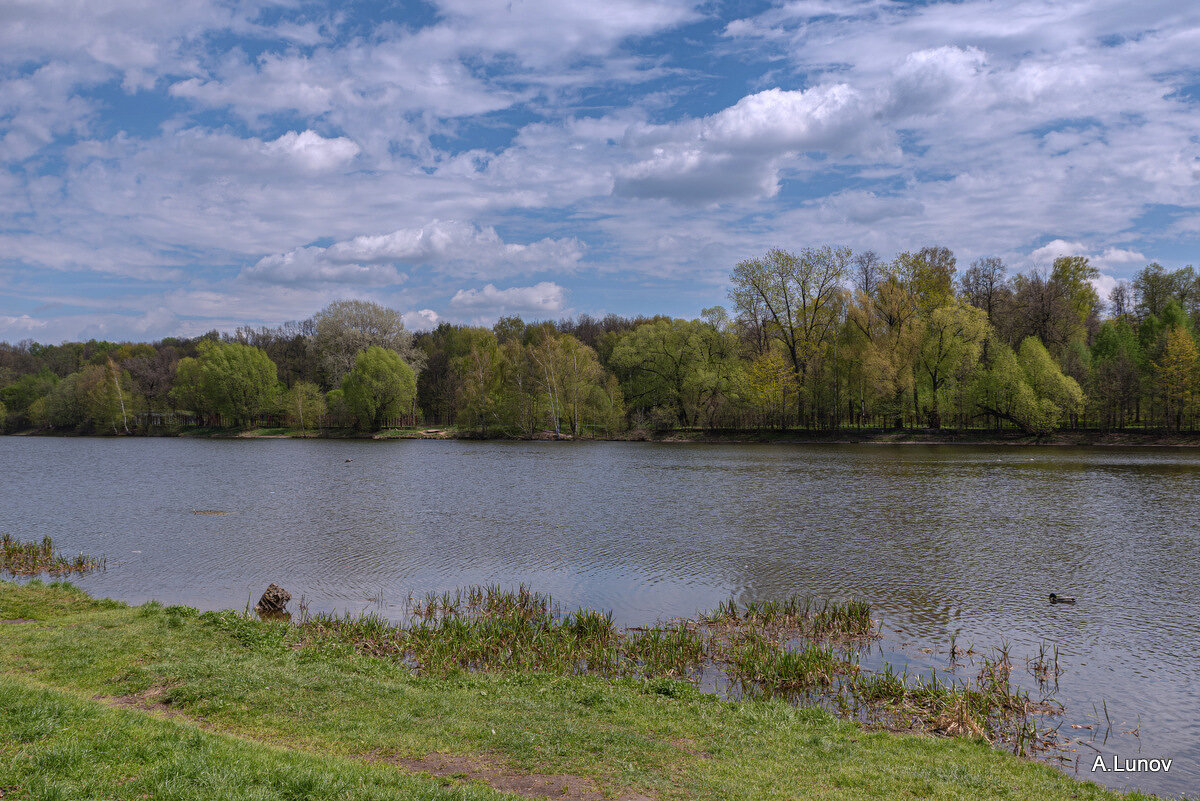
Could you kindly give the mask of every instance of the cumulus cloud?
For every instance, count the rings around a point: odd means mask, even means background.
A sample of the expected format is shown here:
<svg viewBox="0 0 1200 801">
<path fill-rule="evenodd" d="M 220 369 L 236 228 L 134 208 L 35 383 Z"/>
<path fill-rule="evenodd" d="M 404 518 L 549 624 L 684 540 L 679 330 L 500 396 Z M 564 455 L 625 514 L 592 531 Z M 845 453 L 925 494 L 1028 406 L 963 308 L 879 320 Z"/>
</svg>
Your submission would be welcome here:
<svg viewBox="0 0 1200 801">
<path fill-rule="evenodd" d="M 23 314 L 19 316 L 0 315 L 0 331 L 8 331 L 20 333 L 27 333 L 46 327 L 46 321 L 42 320 L 36 319 L 27 314 Z"/>
<path fill-rule="evenodd" d="M 40 336 L 101 319 L 109 335 L 138 334 L 137 315 L 162 306 L 181 330 L 308 316 L 337 291 L 437 315 L 492 301 L 535 281 L 575 290 L 586 251 L 588 270 L 622 279 L 620 291 L 587 285 L 618 305 L 643 291 L 679 314 L 719 301 L 730 264 L 766 249 L 833 241 L 890 252 L 937 242 L 954 248 L 961 261 L 997 253 L 1016 265 L 1081 252 L 1109 275 L 1127 276 L 1167 241 L 1180 253 L 1199 233 L 1200 105 L 1194 90 L 1200 6 L 1169 0 L 977 0 L 907 4 L 881 0 L 788 0 L 742 20 L 720 20 L 735 6 L 679 0 L 619 0 L 595 6 L 539 0 L 435 0 L 422 20 L 394 5 L 373 10 L 370 34 L 334 6 L 254 0 L 181 0 L 164 16 L 147 0 L 16 0 L 5 7 L 0 34 L 0 216 L 10 223 L 0 235 L 0 280 L 50 308 Z M 72 317 L 61 301 L 85 283 L 96 298 L 122 309 Z M 712 69 L 690 69 L 697 45 L 712 57 Z"/>
<path fill-rule="evenodd" d="M 399 229 L 388 234 L 359 236 L 324 247 L 305 247 L 263 258 L 242 272 L 242 277 L 255 281 L 286 284 L 338 283 L 370 285 L 398 284 L 407 277 L 397 271 L 395 264 L 428 265 L 447 275 L 489 275 L 571 270 L 582 256 L 582 245 L 575 239 L 545 239 L 527 244 L 504 242 L 493 227 L 479 227 L 465 222 L 435 220 L 420 228 Z"/>
<path fill-rule="evenodd" d="M 265 257 L 242 272 L 242 277 L 253 281 L 276 284 L 320 284 L 385 285 L 401 283 L 405 278 L 394 266 L 382 264 L 367 265 L 341 262 L 327 258 L 328 251 L 323 248 L 307 247 Z"/>
<path fill-rule="evenodd" d="M 709 117 L 675 124 L 634 126 L 624 141 L 631 150 L 647 152 L 644 157 L 619 171 L 615 192 L 634 197 L 664 197 L 687 203 L 703 203 L 733 198 L 768 197 L 777 193 L 779 161 L 790 154 L 815 151 L 873 159 L 894 153 L 889 134 L 873 122 L 881 101 L 844 84 L 833 84 L 800 91 L 772 89 L 744 97 L 737 103 Z"/>
<path fill-rule="evenodd" d="M 508 53 L 527 66 L 541 68 L 567 61 L 604 56 L 626 38 L 654 34 L 699 17 L 694 0 L 609 0 L 601 4 L 561 2 L 557 0 L 522 0 L 505 4 L 484 0 L 435 0 L 434 4 L 443 15 L 444 23 L 420 34 L 423 38 L 437 42 L 450 38 L 455 48 L 493 53 Z"/>
<path fill-rule="evenodd" d="M 263 152 L 269 155 L 281 157 L 292 160 L 308 171 L 322 171 L 341 167 L 353 159 L 361 150 L 357 144 L 345 137 L 325 138 L 310 129 L 302 132 L 289 132 L 272 141 L 263 144 Z"/>
<path fill-rule="evenodd" d="M 1146 265 L 1150 260 L 1141 252 L 1109 246 L 1098 252 L 1082 242 L 1056 239 L 1036 249 L 1030 255 L 1035 264 L 1047 264 L 1060 257 L 1067 256 L 1085 256 L 1091 265 L 1100 271 L 1096 278 L 1092 280 L 1092 284 L 1101 298 L 1107 298 L 1111 292 L 1123 278 L 1128 278 L 1133 269 Z"/>
<path fill-rule="evenodd" d="M 437 312 L 431 309 L 421 309 L 414 311 L 408 311 L 403 313 L 403 318 L 407 327 L 411 329 L 420 331 L 434 329 L 442 318 Z"/>
<path fill-rule="evenodd" d="M 554 282 L 541 282 L 532 286 L 501 289 L 490 283 L 479 289 L 458 290 L 450 301 L 450 306 L 456 311 L 473 315 L 479 318 L 494 318 L 505 314 L 550 315 L 561 312 L 564 305 L 565 289 Z"/>
<path fill-rule="evenodd" d="M 1055 239 L 1034 250 L 1030 255 L 1035 264 L 1051 264 L 1054 259 L 1065 256 L 1085 256 L 1092 265 L 1100 269 L 1125 269 L 1135 265 L 1142 266 L 1150 261 L 1142 252 L 1110 246 L 1101 250 L 1093 249 L 1083 242 Z"/>
</svg>

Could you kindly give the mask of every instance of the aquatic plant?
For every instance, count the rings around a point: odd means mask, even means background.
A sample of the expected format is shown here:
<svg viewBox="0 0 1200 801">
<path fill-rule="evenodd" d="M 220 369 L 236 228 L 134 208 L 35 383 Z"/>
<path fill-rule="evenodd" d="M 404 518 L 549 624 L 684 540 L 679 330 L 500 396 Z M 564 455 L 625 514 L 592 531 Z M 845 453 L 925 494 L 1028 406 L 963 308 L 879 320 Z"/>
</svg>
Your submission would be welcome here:
<svg viewBox="0 0 1200 801">
<path fill-rule="evenodd" d="M 874 673 L 859 666 L 859 650 L 880 636 L 868 603 L 797 596 L 739 604 L 733 597 L 694 619 L 678 619 L 650 627 L 618 629 L 611 613 L 585 608 L 563 616 L 550 597 L 522 585 L 514 590 L 491 584 L 408 598 L 408 619 L 397 625 L 375 614 L 302 616 L 298 634 L 302 644 L 319 647 L 338 642 L 362 653 L 397 660 L 422 673 L 441 676 L 461 672 L 526 672 L 632 678 L 655 682 L 683 679 L 698 684 L 710 670 L 723 675 L 741 696 L 779 697 L 799 703 L 817 704 L 869 724 L 955 736 L 982 737 L 1024 753 L 1046 747 L 1053 729 L 1038 730 L 1037 719 L 1062 710 L 1046 698 L 1036 700 L 1013 683 L 1007 644 L 978 660 L 978 674 L 972 681 L 896 672 L 890 663 Z M 973 652 L 954 647 L 955 654 L 966 657 Z"/>
<path fill-rule="evenodd" d="M 107 566 L 104 558 L 95 558 L 80 553 L 72 558 L 55 552 L 52 539 L 47 536 L 39 543 L 32 541 L 26 542 L 13 539 L 8 533 L 0 535 L 0 569 L 12 575 L 36 575 L 44 573 L 54 576 L 67 575 L 71 573 L 83 573 L 96 569 L 103 569 Z"/>
</svg>

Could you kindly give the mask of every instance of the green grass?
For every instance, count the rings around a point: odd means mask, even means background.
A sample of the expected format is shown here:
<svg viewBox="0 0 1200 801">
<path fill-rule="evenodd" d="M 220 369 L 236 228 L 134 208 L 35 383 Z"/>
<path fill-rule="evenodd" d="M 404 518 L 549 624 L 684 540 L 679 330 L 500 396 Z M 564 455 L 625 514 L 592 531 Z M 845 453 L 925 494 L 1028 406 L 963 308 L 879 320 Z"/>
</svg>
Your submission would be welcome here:
<svg viewBox="0 0 1200 801">
<path fill-rule="evenodd" d="M 0 787 L 6 798 L 501 798 L 481 783 L 405 773 L 395 761 L 444 753 L 512 774 L 563 774 L 580 777 L 614 797 L 633 792 L 657 799 L 892 799 L 1114 799 L 1124 797 L 1042 765 L 1004 754 L 979 740 L 907 736 L 863 730 L 820 709 L 797 707 L 781 700 L 723 702 L 678 679 L 609 678 L 527 672 L 417 674 L 393 658 L 365 655 L 348 642 L 326 639 L 304 646 L 295 626 L 251 620 L 233 612 L 209 613 L 152 603 L 135 608 L 89 597 L 66 584 L 20 586 L 0 581 L 0 619 L 29 618 L 28 623 L 0 624 Z M 605 622 L 587 615 L 572 624 L 594 634 Z M 117 697 L 131 708 L 112 708 Z"/>
</svg>

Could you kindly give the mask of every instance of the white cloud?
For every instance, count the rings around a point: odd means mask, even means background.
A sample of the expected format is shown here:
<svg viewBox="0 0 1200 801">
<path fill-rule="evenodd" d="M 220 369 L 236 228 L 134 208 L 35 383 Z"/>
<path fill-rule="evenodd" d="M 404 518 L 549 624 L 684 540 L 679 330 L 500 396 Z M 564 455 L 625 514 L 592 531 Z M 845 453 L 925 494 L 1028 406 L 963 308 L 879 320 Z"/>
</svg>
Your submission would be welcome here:
<svg viewBox="0 0 1200 801">
<path fill-rule="evenodd" d="M 325 138 L 310 129 L 299 133 L 289 132 L 272 141 L 264 143 L 263 152 L 270 155 L 277 155 L 293 160 L 307 170 L 314 171 L 324 171 L 344 166 L 361 152 L 359 146 L 346 137 Z"/>
<path fill-rule="evenodd" d="M 1034 250 L 1030 255 L 1034 262 L 1040 264 L 1051 264 L 1055 259 L 1066 256 L 1085 255 L 1089 248 L 1084 243 L 1075 241 L 1068 241 L 1061 239 L 1056 239 Z"/>
<path fill-rule="evenodd" d="M 1054 259 L 1064 256 L 1085 256 L 1091 265 L 1099 270 L 1099 275 L 1091 282 L 1101 299 L 1107 298 L 1122 278 L 1128 278 L 1133 269 L 1146 265 L 1150 260 L 1141 252 L 1109 246 L 1099 252 L 1089 252 L 1095 250 L 1082 242 L 1056 239 L 1033 251 L 1030 255 L 1035 265 L 1046 265 L 1052 263 Z M 1121 275 L 1112 275 L 1114 271 Z"/>
<path fill-rule="evenodd" d="M 1143 266 L 1150 261 L 1142 252 L 1110 246 L 1098 252 L 1083 242 L 1055 239 L 1032 252 L 1030 256 L 1035 264 L 1050 264 L 1057 258 L 1065 256 L 1085 256 L 1092 265 L 1100 269 L 1124 269 L 1134 265 Z"/>
<path fill-rule="evenodd" d="M 435 328 L 441 320 L 441 316 L 432 309 L 420 309 L 420 310 L 404 312 L 402 316 L 408 328 L 419 331 L 429 330 Z"/>
<path fill-rule="evenodd" d="M 327 258 L 327 252 L 324 248 L 307 247 L 265 257 L 241 273 L 242 277 L 252 281 L 275 284 L 311 285 L 316 284 L 385 285 L 399 284 L 406 279 L 393 265 L 379 264 L 367 265 L 335 261 Z"/>
<path fill-rule="evenodd" d="M 772 197 L 778 190 L 778 171 L 784 157 L 812 150 L 854 158 L 877 159 L 897 155 L 889 134 L 875 122 L 882 98 L 869 96 L 841 82 L 801 91 L 771 89 L 744 97 L 738 103 L 706 118 L 667 125 L 634 125 L 624 139 L 627 148 L 647 153 L 642 159 L 618 171 L 616 193 L 636 197 L 664 197 L 687 203 L 703 203 L 738 198 Z"/>
<path fill-rule="evenodd" d="M 417 34 L 419 38 L 467 52 L 504 53 L 511 55 L 527 66 L 541 68 L 583 58 L 602 58 L 626 38 L 653 34 L 699 17 L 694 10 L 698 3 L 687 0 L 607 0 L 603 3 L 575 3 L 556 0 L 515 0 L 506 4 L 490 0 L 434 0 L 444 19 L 443 24 Z"/>
<path fill-rule="evenodd" d="M 36 319 L 27 314 L 23 314 L 19 316 L 0 315 L 0 332 L 10 332 L 14 332 L 18 334 L 27 334 L 38 329 L 44 328 L 47 324 L 45 320 Z M 0 337 L 5 335 L 0 333 Z"/>
<path fill-rule="evenodd" d="M 457 291 L 450 301 L 450 306 L 457 311 L 474 315 L 479 319 L 493 318 L 506 314 L 549 315 L 560 313 L 564 307 L 565 289 L 554 282 L 541 282 L 532 286 L 501 289 L 490 283 L 478 290 L 470 289 Z"/>
<path fill-rule="evenodd" d="M 435 220 L 420 228 L 400 229 L 384 235 L 359 236 L 325 247 L 306 247 L 263 258 L 242 273 L 244 278 L 256 281 L 286 284 L 340 283 L 370 285 L 396 284 L 406 278 L 395 269 L 394 264 L 427 265 L 443 275 L 479 276 L 514 275 L 554 270 L 559 272 L 572 270 L 582 255 L 582 245 L 575 239 L 545 239 L 527 244 L 504 242 L 494 229 L 452 220 Z"/>
<path fill-rule="evenodd" d="M 11 0 L 0 15 L 0 216 L 11 223 L 0 235 L 0 281 L 57 311 L 77 276 L 117 311 L 90 305 L 88 314 L 40 317 L 80 331 L 93 319 L 113 336 L 156 307 L 170 310 L 180 330 L 237 322 L 271 323 L 313 313 L 336 291 L 423 312 L 499 302 L 512 283 L 571 287 L 586 251 L 588 270 L 622 280 L 604 296 L 712 305 L 732 263 L 769 248 L 835 242 L 887 252 L 935 243 L 954 247 L 962 264 L 979 255 L 1002 255 L 1016 266 L 1070 252 L 1086 255 L 1107 275 L 1125 276 L 1153 257 L 1150 242 L 1194 243 L 1200 228 L 1200 107 L 1194 92 L 1200 6 L 1171 0 L 966 0 L 912 5 L 885 0 L 792 0 L 728 25 L 715 42 L 701 24 L 672 39 L 662 33 L 731 7 L 680 0 L 619 0 L 595 6 L 540 0 L 435 0 L 428 25 L 396 14 L 364 34 L 335 9 L 256 0 L 179 0 L 165 16 L 148 0 Z M 712 54 L 712 70 L 684 69 L 695 46 Z"/>
</svg>

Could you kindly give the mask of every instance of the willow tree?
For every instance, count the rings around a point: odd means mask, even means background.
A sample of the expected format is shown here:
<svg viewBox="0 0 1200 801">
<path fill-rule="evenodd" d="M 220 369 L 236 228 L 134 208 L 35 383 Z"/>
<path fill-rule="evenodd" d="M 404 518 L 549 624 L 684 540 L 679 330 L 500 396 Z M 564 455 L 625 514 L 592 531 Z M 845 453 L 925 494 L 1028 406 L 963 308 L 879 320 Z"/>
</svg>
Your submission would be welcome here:
<svg viewBox="0 0 1200 801">
<path fill-rule="evenodd" d="M 921 337 L 918 298 L 912 287 L 891 269 L 881 278 L 874 282 L 871 292 L 857 291 L 848 311 L 849 324 L 858 335 L 859 364 L 862 377 L 860 385 L 860 406 L 866 406 L 862 384 L 870 384 L 873 397 L 884 398 L 894 417 L 897 429 L 903 425 L 904 396 L 914 387 L 914 364 Z"/>
<path fill-rule="evenodd" d="M 327 412 L 326 397 L 315 383 L 301 380 L 296 382 L 285 394 L 283 400 L 283 409 L 288 424 L 301 429 L 314 429 L 319 428 Z"/>
<path fill-rule="evenodd" d="M 261 349 L 238 343 L 221 343 L 206 339 L 199 344 L 198 357 L 181 359 L 177 364 L 174 391 L 176 402 L 198 414 L 220 414 L 236 425 L 245 425 L 255 416 L 273 408 L 277 395 L 277 371 L 275 365 Z"/>
<path fill-rule="evenodd" d="M 487 437 L 489 425 L 500 425 L 506 416 L 502 412 L 505 405 L 505 392 L 510 365 L 505 353 L 493 332 L 482 329 L 467 329 L 465 333 L 467 342 L 464 355 L 453 358 L 451 368 L 456 379 L 456 395 L 458 403 L 456 422 L 467 428 L 478 427 L 481 436 Z"/>
<path fill-rule="evenodd" d="M 922 375 L 930 384 L 929 426 L 936 429 L 941 427 L 939 396 L 944 386 L 953 378 L 967 378 L 979 362 L 981 350 L 989 332 L 986 312 L 968 304 L 956 302 L 933 310 L 925 324 L 916 362 Z"/>
<path fill-rule="evenodd" d="M 1022 343 L 1018 352 L 999 342 L 992 342 L 992 361 L 987 370 L 981 372 L 977 380 L 976 403 L 979 411 L 1008 421 L 1029 433 L 1047 434 L 1057 428 L 1065 415 L 1077 414 L 1083 407 L 1084 395 L 1077 382 L 1063 374 L 1043 344 L 1034 337 L 1028 337 Z"/>
<path fill-rule="evenodd" d="M 359 429 L 380 429 L 390 419 L 406 414 L 411 411 L 416 392 L 416 380 L 414 372 L 397 352 L 378 346 L 371 346 L 357 355 L 354 367 L 341 382 L 348 411 L 355 417 Z"/>
</svg>

